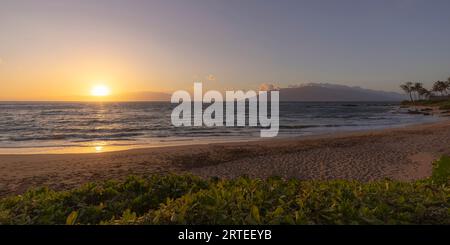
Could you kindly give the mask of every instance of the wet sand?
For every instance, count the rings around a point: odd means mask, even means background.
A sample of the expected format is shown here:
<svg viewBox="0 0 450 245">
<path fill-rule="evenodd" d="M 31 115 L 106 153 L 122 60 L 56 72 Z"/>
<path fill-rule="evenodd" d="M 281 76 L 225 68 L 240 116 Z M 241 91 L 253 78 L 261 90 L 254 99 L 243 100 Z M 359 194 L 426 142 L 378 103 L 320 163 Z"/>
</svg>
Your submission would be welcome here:
<svg viewBox="0 0 450 245">
<path fill-rule="evenodd" d="M 77 187 L 87 182 L 111 179 L 122 179 L 131 174 L 138 175 L 146 175 L 156 173 L 183 173 L 187 172 L 204 177 L 216 176 L 226 178 L 231 178 L 243 175 L 261 178 L 272 176 L 280 176 L 286 178 L 313 179 L 354 179 L 364 181 L 369 181 L 387 178 L 405 181 L 426 178 L 431 174 L 432 162 L 443 154 L 450 154 L 450 121 L 446 120 L 436 123 L 373 131 L 315 136 L 299 138 L 264 140 L 248 142 L 224 143 L 139 149 L 103 153 L 18 155 L 0 155 L 0 196 L 19 194 L 32 187 L 45 186 L 59 190 Z"/>
</svg>

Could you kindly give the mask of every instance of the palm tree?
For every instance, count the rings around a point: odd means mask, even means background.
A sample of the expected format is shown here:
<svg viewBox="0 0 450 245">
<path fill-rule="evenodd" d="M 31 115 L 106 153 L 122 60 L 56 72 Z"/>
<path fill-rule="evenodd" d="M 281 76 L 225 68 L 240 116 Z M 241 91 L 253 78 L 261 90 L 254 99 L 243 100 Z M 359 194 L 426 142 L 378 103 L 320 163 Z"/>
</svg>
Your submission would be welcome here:
<svg viewBox="0 0 450 245">
<path fill-rule="evenodd" d="M 419 97 L 420 99 L 421 97 L 425 99 L 427 99 L 431 96 L 431 92 L 427 89 L 422 87 L 422 89 L 421 87 L 418 91 Z"/>
<path fill-rule="evenodd" d="M 450 86 L 450 85 L 446 83 L 448 82 L 440 81 L 436 81 L 433 85 L 433 92 L 438 92 L 441 94 L 439 95 L 444 95 L 444 93 L 447 94 L 447 91 L 446 91 Z"/>
<path fill-rule="evenodd" d="M 418 82 L 414 83 L 414 84 L 412 88 L 413 91 L 416 96 L 416 100 L 419 100 L 420 98 L 420 91 L 425 88 L 423 88 L 423 84 L 419 82 Z"/>
<path fill-rule="evenodd" d="M 414 104 L 414 101 L 412 96 L 413 90 L 413 83 L 411 82 L 407 82 L 401 85 L 400 86 L 401 89 L 405 91 L 409 96 L 410 97 L 410 101 Z"/>
<path fill-rule="evenodd" d="M 446 79 L 448 80 L 446 82 L 445 80 L 446 90 L 450 90 L 450 77 Z M 447 93 L 448 95 L 448 92 Z"/>
</svg>

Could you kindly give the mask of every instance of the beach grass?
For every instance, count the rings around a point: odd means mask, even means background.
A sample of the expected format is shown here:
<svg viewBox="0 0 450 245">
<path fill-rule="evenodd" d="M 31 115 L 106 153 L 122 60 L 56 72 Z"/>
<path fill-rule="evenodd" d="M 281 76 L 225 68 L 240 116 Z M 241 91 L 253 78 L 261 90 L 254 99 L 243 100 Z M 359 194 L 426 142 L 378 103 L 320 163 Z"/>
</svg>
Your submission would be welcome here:
<svg viewBox="0 0 450 245">
<path fill-rule="evenodd" d="M 433 170 L 431 180 L 439 184 L 448 184 L 449 179 L 450 175 L 450 157 L 448 156 L 443 156 L 438 161 L 434 162 Z"/>
<path fill-rule="evenodd" d="M 110 181 L 98 183 L 90 183 L 76 189 L 65 191 L 54 191 L 44 187 L 30 190 L 21 195 L 4 198 L 0 201 L 0 224 L 7 224 L 450 224 L 450 157 L 445 156 L 435 162 L 432 176 L 426 179 L 410 182 L 404 182 L 388 180 L 369 182 L 363 182 L 343 180 L 321 181 L 284 180 L 280 178 L 254 179 L 243 177 L 228 180 L 215 178 L 205 179 L 190 175 L 154 175 L 144 178 L 131 176 L 124 182 Z"/>
</svg>

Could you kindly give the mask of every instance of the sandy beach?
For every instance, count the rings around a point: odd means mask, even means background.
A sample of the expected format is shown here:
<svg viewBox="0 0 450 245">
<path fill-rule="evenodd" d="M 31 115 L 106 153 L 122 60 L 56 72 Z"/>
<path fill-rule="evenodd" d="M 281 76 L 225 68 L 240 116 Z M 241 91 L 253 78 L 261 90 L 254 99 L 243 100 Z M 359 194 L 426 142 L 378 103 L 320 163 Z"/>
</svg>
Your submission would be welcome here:
<svg viewBox="0 0 450 245">
<path fill-rule="evenodd" d="M 313 179 L 350 179 L 369 181 L 387 178 L 405 181 L 424 178 L 431 174 L 432 162 L 441 155 L 450 153 L 450 122 L 447 120 L 436 123 L 373 131 L 358 132 L 285 139 L 264 140 L 248 142 L 224 143 L 139 149 L 103 153 L 20 155 L 0 155 L 0 196 L 22 193 L 31 187 L 46 186 L 59 190 L 76 187 L 87 182 L 111 179 L 122 179 L 129 175 L 146 175 L 156 173 L 183 173 L 187 172 L 204 177 L 215 176 L 229 178 L 244 175 L 261 178 L 272 176 L 280 176 L 286 178 Z"/>
</svg>

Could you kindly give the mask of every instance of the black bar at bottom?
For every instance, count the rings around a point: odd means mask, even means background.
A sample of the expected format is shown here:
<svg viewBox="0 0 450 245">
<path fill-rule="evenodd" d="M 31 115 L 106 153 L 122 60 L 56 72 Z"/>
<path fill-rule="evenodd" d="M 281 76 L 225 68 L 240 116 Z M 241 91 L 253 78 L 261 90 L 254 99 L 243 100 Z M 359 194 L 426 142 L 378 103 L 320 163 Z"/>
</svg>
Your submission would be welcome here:
<svg viewBox="0 0 450 245">
<path fill-rule="evenodd" d="M 375 242 L 390 242 L 397 240 L 403 242 L 425 242 L 429 243 L 434 240 L 438 241 L 441 239 L 446 240 L 447 236 L 448 226 L 0 226 L 0 240 L 4 241 L 9 240 L 17 242 L 41 242 L 70 243 L 79 244 L 85 242 L 104 242 L 114 243 L 145 242 L 145 244 L 154 244 L 154 242 L 205 243 L 233 243 L 237 241 L 253 243 L 271 243 L 285 241 L 295 241 L 306 244 L 329 241 L 334 242 L 354 242 L 358 243 Z"/>
</svg>

